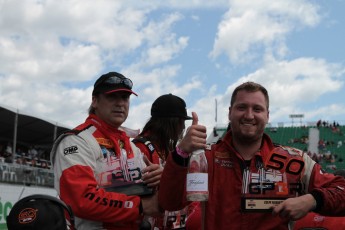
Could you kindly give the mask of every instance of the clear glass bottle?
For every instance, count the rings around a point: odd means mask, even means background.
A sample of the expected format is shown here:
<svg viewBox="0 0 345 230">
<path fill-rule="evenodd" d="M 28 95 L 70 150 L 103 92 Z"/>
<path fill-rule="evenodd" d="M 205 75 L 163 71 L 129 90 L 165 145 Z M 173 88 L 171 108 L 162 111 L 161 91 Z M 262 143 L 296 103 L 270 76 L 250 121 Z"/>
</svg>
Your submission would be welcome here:
<svg viewBox="0 0 345 230">
<path fill-rule="evenodd" d="M 188 168 L 187 178 L 186 182 L 187 198 L 188 201 L 207 201 L 208 199 L 209 192 L 208 191 L 208 169 L 207 160 L 205 155 L 205 151 L 202 149 L 200 149 L 193 152 L 190 158 Z"/>
</svg>

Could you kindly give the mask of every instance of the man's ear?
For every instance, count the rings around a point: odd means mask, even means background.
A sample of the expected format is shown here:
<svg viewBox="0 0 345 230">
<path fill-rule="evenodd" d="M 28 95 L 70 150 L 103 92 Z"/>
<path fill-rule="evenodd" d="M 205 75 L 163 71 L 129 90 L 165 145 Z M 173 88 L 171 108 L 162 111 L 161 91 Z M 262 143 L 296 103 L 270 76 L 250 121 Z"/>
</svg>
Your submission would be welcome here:
<svg viewBox="0 0 345 230">
<path fill-rule="evenodd" d="M 92 104 L 91 102 L 92 107 L 96 107 L 95 106 L 97 102 L 97 97 L 96 96 L 92 96 Z"/>
</svg>

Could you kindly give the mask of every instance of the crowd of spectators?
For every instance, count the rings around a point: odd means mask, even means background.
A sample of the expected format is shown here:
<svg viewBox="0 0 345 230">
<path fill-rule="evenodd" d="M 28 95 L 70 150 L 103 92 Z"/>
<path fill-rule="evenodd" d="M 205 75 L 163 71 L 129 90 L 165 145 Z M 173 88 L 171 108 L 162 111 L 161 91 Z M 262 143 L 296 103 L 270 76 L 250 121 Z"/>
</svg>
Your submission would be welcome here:
<svg viewBox="0 0 345 230">
<path fill-rule="evenodd" d="M 22 165 L 26 165 L 35 167 L 44 168 L 48 168 L 50 167 L 49 156 L 49 150 L 34 146 L 17 146 L 16 151 L 13 151 L 11 142 L 1 142 L 0 145 L 0 158 L 3 162 L 8 163 L 13 163 Z"/>
<path fill-rule="evenodd" d="M 334 133 L 338 133 L 339 135 L 343 135 L 343 133 L 340 128 L 340 124 L 339 123 L 335 121 L 331 122 L 326 121 L 318 120 L 316 124 L 317 128 L 324 127 L 329 127 L 332 131 Z"/>
<path fill-rule="evenodd" d="M 337 168 L 335 163 L 343 162 L 343 157 L 345 153 L 343 149 L 343 145 L 345 145 L 345 136 L 341 127 L 339 123 L 335 121 L 329 122 L 324 120 L 320 120 L 316 122 L 316 127 L 322 132 L 328 132 L 328 130 L 333 134 L 328 138 L 324 135 L 319 141 L 317 147 L 317 152 L 308 151 L 309 138 L 306 132 L 302 132 L 301 136 L 297 137 L 291 138 L 287 141 L 287 144 L 293 146 L 302 150 L 308 154 L 312 159 L 318 163 L 325 165 L 325 167 L 329 169 L 336 170 Z M 269 131 L 276 134 L 279 130 L 275 127 L 270 127 Z M 302 130 L 308 127 L 301 126 Z M 321 131 L 322 129 L 325 131 Z"/>
<path fill-rule="evenodd" d="M 343 141 L 339 140 L 336 142 L 332 140 L 331 141 L 322 139 L 320 139 L 318 145 L 318 153 L 313 153 L 309 151 L 307 152 L 310 157 L 315 161 L 318 163 L 322 164 L 323 163 L 327 165 L 326 167 L 330 169 L 335 170 L 337 169 L 336 165 L 333 163 L 338 162 L 343 162 L 343 157 L 342 159 L 343 154 L 339 154 L 338 155 L 336 151 L 333 152 L 332 150 L 341 148 L 343 146 L 343 142 L 345 145 L 345 138 Z"/>
</svg>

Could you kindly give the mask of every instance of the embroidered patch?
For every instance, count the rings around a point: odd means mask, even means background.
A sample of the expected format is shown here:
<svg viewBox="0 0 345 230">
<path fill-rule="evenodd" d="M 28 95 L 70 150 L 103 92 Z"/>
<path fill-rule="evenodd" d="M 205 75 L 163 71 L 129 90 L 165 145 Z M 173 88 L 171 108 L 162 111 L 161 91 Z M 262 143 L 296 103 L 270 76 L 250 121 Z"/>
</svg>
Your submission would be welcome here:
<svg viewBox="0 0 345 230">
<path fill-rule="evenodd" d="M 133 208 L 134 205 L 132 201 L 125 201 L 124 204 L 124 208 Z"/>
<path fill-rule="evenodd" d="M 313 221 L 317 222 L 321 222 L 324 221 L 325 217 L 323 216 L 315 215 L 313 219 Z"/>
<path fill-rule="evenodd" d="M 76 146 L 71 146 L 64 149 L 64 155 L 75 154 L 73 153 L 78 153 L 78 147 Z"/>
<path fill-rule="evenodd" d="M 113 148 L 114 146 L 111 140 L 110 140 L 106 138 L 96 138 L 97 142 L 101 145 L 106 147 L 107 148 Z"/>
<path fill-rule="evenodd" d="M 230 159 L 223 159 L 215 158 L 215 164 L 217 164 L 221 167 L 229 168 L 233 168 L 233 161 Z"/>
<path fill-rule="evenodd" d="M 294 156 L 303 156 L 303 151 L 300 150 L 292 147 L 286 146 L 281 146 L 282 149 L 288 152 L 289 155 Z"/>
<path fill-rule="evenodd" d="M 35 219 L 36 221 L 37 215 L 37 211 L 39 210 L 31 208 L 30 208 L 26 208 L 24 209 L 20 212 L 18 217 L 20 225 L 21 224 L 27 224 L 33 222 Z"/>
</svg>

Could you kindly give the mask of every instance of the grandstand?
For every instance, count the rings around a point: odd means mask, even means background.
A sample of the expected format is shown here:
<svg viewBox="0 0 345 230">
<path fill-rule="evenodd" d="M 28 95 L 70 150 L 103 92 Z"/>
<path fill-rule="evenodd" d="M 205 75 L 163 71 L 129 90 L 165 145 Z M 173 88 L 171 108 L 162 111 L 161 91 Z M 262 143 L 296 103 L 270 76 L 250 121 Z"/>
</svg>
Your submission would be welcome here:
<svg viewBox="0 0 345 230">
<path fill-rule="evenodd" d="M 0 192 L 0 230 L 7 230 L 6 217 L 9 213 L 15 202 L 26 196 L 34 194 L 44 194 L 52 196 L 58 196 L 54 188 L 54 174 L 49 159 L 49 154 L 54 141 L 59 134 L 71 128 L 59 125 L 57 123 L 19 112 L 18 110 L 5 106 L 0 105 Z"/>
<path fill-rule="evenodd" d="M 304 126 L 300 127 L 288 127 L 266 128 L 265 132 L 270 135 L 274 142 L 279 144 L 291 146 L 302 150 L 306 152 L 311 155 L 314 160 L 321 164 L 324 170 L 328 172 L 332 172 L 336 169 L 345 169 L 345 135 L 344 137 L 345 130 L 345 126 L 336 126 L 331 125 L 331 126 L 308 127 Z M 317 151 L 310 151 L 310 129 L 317 129 L 319 133 L 317 145 Z"/>
<path fill-rule="evenodd" d="M 0 183 L 12 184 L 31 185 L 47 187 L 53 187 L 53 173 L 50 166 L 49 155 L 51 148 L 56 137 L 61 133 L 69 129 L 56 123 L 33 116 L 21 113 L 6 106 L 0 106 Z M 35 151 L 35 155 L 29 154 L 30 151 Z"/>
<path fill-rule="evenodd" d="M 57 196 L 57 191 L 53 188 L 54 176 L 49 159 L 49 154 L 54 141 L 60 133 L 70 129 L 70 128 L 56 124 L 57 123 L 19 112 L 19 111 L 8 107 L 0 105 L 0 192 L 0 230 L 7 230 L 6 219 L 15 202 L 26 196 L 34 194 L 44 194 L 52 196 Z"/>
<path fill-rule="evenodd" d="M 272 139 L 274 143 L 294 147 L 302 150 L 306 152 L 316 161 L 321 164 L 323 169 L 328 172 L 332 172 L 336 169 L 345 169 L 345 126 L 343 125 L 326 124 L 317 126 L 315 122 L 315 125 L 307 126 L 296 126 L 284 127 L 284 125 L 272 126 L 268 125 L 265 129 L 265 131 Z M 216 126 L 213 132 L 209 136 L 207 142 L 210 144 L 214 143 L 225 134 L 227 127 L 225 126 Z M 316 145 L 312 149 L 311 143 L 312 141 L 310 132 L 316 129 L 317 135 Z"/>
</svg>

